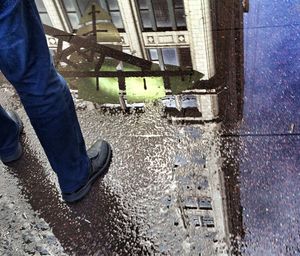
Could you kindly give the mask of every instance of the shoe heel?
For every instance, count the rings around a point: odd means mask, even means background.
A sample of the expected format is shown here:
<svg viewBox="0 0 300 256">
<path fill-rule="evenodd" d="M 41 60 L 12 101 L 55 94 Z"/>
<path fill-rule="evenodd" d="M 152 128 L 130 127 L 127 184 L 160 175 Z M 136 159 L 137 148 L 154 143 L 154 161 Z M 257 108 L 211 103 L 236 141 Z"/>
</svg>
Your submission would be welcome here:
<svg viewBox="0 0 300 256">
<path fill-rule="evenodd" d="M 18 145 L 16 150 L 12 155 L 5 157 L 1 157 L 2 162 L 5 164 L 7 164 L 17 160 L 22 156 L 23 150 L 20 142 L 18 142 Z"/>
</svg>

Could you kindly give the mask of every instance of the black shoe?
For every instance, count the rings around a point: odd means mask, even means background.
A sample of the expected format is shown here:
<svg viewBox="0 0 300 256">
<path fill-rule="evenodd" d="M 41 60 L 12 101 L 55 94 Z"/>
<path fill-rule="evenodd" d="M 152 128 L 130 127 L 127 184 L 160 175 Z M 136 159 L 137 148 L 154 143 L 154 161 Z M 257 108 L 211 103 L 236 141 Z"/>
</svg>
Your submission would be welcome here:
<svg viewBox="0 0 300 256">
<path fill-rule="evenodd" d="M 90 190 L 93 183 L 94 182 L 95 182 L 97 178 L 104 174 L 107 170 L 110 164 L 112 156 L 112 151 L 110 146 L 106 141 L 102 140 L 97 140 L 87 152 L 89 159 L 90 157 L 91 164 L 89 178 L 86 184 L 81 187 L 77 190 L 71 193 L 62 193 L 62 196 L 65 201 L 70 203 L 78 201 L 84 197 L 89 191 Z"/>
<path fill-rule="evenodd" d="M 18 126 L 18 145 L 16 151 L 12 154 L 8 156 L 2 156 L 0 157 L 2 162 L 7 165 L 8 164 L 19 159 L 22 155 L 23 152 L 22 147 L 20 141 L 20 136 L 23 130 L 23 122 L 15 111 L 7 110 L 9 111 L 6 111 L 9 116 Z"/>
</svg>

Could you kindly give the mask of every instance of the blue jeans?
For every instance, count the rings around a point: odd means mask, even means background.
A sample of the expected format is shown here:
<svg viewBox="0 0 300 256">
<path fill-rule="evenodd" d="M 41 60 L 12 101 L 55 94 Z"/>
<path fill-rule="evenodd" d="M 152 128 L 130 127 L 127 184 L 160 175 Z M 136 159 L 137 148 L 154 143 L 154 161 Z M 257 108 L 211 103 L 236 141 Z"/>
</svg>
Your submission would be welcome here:
<svg viewBox="0 0 300 256">
<path fill-rule="evenodd" d="M 61 190 L 66 193 L 72 192 L 84 184 L 88 180 L 89 167 L 90 163 L 86 151 L 85 145 L 75 111 L 74 104 L 65 80 L 58 74 L 54 67 L 51 59 L 44 32 L 34 0 L 0 0 L 0 69 L 5 76 L 15 88 L 27 113 L 44 150 L 53 169 L 57 174 Z M 11 120 L 2 107 L 0 107 L 0 156 L 13 152 L 16 148 L 18 137 L 18 130 L 15 123 Z"/>
</svg>

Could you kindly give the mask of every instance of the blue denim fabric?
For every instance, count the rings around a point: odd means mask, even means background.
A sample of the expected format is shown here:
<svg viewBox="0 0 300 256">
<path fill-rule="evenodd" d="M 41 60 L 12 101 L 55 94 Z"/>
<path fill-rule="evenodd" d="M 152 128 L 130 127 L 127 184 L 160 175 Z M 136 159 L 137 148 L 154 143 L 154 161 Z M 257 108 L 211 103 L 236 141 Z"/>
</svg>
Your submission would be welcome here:
<svg viewBox="0 0 300 256">
<path fill-rule="evenodd" d="M 38 137 L 53 169 L 57 174 L 62 192 L 72 192 L 78 188 L 86 182 L 88 178 L 89 160 L 86 151 L 85 145 L 75 111 L 73 101 L 65 81 L 56 71 L 52 63 L 44 32 L 34 0 L 0 0 L 0 70 L 16 89 Z M 2 108 L 0 108 L 0 154 L 6 153 L 14 147 L 16 135 L 16 129 L 11 121 L 7 116 Z"/>
</svg>

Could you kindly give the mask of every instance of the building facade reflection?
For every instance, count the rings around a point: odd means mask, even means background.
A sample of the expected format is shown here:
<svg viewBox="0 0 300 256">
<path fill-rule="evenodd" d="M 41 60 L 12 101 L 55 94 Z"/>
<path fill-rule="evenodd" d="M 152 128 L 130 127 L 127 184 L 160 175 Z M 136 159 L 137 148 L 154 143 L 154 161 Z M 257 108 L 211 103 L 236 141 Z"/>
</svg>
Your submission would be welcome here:
<svg viewBox="0 0 300 256">
<path fill-rule="evenodd" d="M 244 7 L 242 2 L 238 0 L 223 1 L 195 0 L 167 0 L 163 1 L 149 0 L 103 0 L 97 2 L 110 16 L 112 22 L 120 35 L 123 52 L 151 61 L 159 65 L 161 70 L 166 70 L 171 65 L 189 67 L 204 74 L 203 78 L 179 93 L 171 93 L 163 100 L 166 115 L 173 123 L 208 123 L 205 127 L 211 147 L 206 158 L 205 164 L 201 170 L 197 169 L 196 173 L 200 173 L 201 189 L 197 188 L 196 179 L 192 180 L 193 185 L 187 189 L 186 178 L 191 177 L 195 178 L 194 173 L 186 171 L 177 174 L 177 181 L 180 187 L 182 197 L 178 198 L 184 222 L 187 228 L 191 230 L 189 234 L 191 243 L 197 252 L 197 242 L 199 237 L 209 240 L 209 249 L 214 248 L 216 255 L 239 255 L 239 245 L 235 243 L 244 236 L 239 184 L 239 164 L 233 156 L 238 155 L 238 142 L 230 143 L 229 139 L 220 138 L 223 129 L 237 124 L 242 120 L 243 112 L 244 74 L 243 17 Z M 80 20 L 86 9 L 93 1 L 69 1 L 65 0 L 37 1 L 43 21 L 47 24 L 68 32 L 80 31 Z M 55 39 L 48 37 L 49 47 L 55 51 L 57 44 Z M 202 252 L 206 255 L 205 248 L 201 247 Z M 225 153 L 229 147 L 230 154 Z M 193 193 L 189 188 L 193 187 Z"/>
<path fill-rule="evenodd" d="M 242 111 L 243 77 L 243 3 L 237 0 L 225 1 L 171 0 L 158 1 L 152 0 L 102 0 L 94 1 L 78 0 L 74 1 L 68 0 L 53 0 L 49 1 L 35 0 L 44 23 L 67 32 L 76 32 L 81 30 L 80 20 L 88 7 L 95 3 L 108 13 L 114 26 L 119 32 L 123 52 L 132 54 L 137 57 L 152 61 L 160 66 L 161 70 L 167 69 L 169 65 L 179 66 L 185 68 L 190 68 L 205 75 L 201 80 L 192 81 L 191 85 L 179 92 L 168 93 L 164 101 L 166 105 L 166 116 L 173 122 L 183 121 L 196 122 L 203 122 L 221 119 L 227 120 L 232 119 L 236 111 Z M 57 40 L 49 36 L 48 40 L 50 49 L 55 51 L 57 46 Z"/>
</svg>

